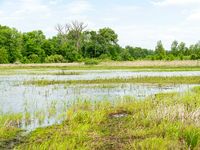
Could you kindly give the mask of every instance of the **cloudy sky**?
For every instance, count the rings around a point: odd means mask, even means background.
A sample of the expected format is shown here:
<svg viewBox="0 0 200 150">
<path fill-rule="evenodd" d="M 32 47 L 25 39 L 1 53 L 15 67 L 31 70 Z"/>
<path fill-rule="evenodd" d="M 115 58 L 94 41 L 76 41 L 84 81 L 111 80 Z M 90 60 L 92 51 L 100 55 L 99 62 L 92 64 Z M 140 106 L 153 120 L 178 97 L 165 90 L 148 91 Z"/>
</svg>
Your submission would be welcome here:
<svg viewBox="0 0 200 150">
<path fill-rule="evenodd" d="M 56 34 L 55 28 L 55 24 L 69 22 L 73 20 L 77 20 L 85 22 L 88 26 L 88 29 L 96 29 L 104 27 L 111 27 L 119 34 L 119 43 L 123 46 L 127 45 L 138 46 L 149 48 L 154 48 L 157 41 L 162 40 L 165 47 L 168 48 L 173 40 L 183 41 L 189 44 L 197 42 L 200 38 L 200 0 L 0 0 L 0 24 L 14 27 L 23 32 L 40 29 L 49 37 L 50 37 Z"/>
</svg>

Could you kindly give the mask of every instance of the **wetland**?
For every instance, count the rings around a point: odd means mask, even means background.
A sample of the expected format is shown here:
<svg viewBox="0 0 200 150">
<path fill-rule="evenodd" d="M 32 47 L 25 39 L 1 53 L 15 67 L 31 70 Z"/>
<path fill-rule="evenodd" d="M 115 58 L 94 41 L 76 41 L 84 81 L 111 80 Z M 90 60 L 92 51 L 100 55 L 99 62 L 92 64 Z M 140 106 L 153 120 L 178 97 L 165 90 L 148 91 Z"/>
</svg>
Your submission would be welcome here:
<svg viewBox="0 0 200 150">
<path fill-rule="evenodd" d="M 0 79 L 0 148 L 9 149 L 47 149 L 45 148 L 57 149 L 144 149 L 148 147 L 154 148 L 168 149 L 177 147 L 185 149 L 190 148 L 198 148 L 200 133 L 198 127 L 199 127 L 200 83 L 200 70 L 187 68 L 163 68 L 159 69 L 151 68 L 133 68 L 97 69 L 91 66 L 89 69 L 69 68 L 42 68 L 38 67 L 34 68 L 1 68 Z"/>
</svg>

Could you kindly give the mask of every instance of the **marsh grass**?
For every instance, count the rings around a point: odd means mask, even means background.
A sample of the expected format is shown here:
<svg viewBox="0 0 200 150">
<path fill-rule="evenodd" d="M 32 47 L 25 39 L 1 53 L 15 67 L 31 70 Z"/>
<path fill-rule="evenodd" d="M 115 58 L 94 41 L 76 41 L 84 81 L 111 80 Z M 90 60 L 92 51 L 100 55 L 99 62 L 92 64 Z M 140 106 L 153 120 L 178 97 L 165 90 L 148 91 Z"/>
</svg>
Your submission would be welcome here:
<svg viewBox="0 0 200 150">
<path fill-rule="evenodd" d="M 200 92 L 193 90 L 184 94 L 172 93 L 161 93 L 149 97 L 144 100 L 139 100 L 129 97 L 125 97 L 121 100 L 111 101 L 92 102 L 88 101 L 77 101 L 66 111 L 66 120 L 61 124 L 35 130 L 29 134 L 23 144 L 18 145 L 15 149 L 100 149 L 118 150 L 129 149 L 150 149 L 154 150 L 183 149 L 200 149 L 200 120 L 199 122 L 200 114 Z"/>
<path fill-rule="evenodd" d="M 0 149 L 4 149 L 11 148 L 13 143 L 18 143 L 18 139 L 16 139 L 17 137 L 22 131 L 19 127 L 20 127 L 22 118 L 22 114 L 21 113 L 17 114 L 12 113 L 8 113 L 6 114 L 1 114 L 0 117 Z"/>
<path fill-rule="evenodd" d="M 101 84 L 120 83 L 142 83 L 161 84 L 200 84 L 200 77 L 198 76 L 175 76 L 171 77 L 143 77 L 125 78 L 119 78 L 103 79 L 85 80 L 34 80 L 24 81 L 23 84 L 26 85 L 30 85 L 43 86 L 59 84 Z"/>
</svg>

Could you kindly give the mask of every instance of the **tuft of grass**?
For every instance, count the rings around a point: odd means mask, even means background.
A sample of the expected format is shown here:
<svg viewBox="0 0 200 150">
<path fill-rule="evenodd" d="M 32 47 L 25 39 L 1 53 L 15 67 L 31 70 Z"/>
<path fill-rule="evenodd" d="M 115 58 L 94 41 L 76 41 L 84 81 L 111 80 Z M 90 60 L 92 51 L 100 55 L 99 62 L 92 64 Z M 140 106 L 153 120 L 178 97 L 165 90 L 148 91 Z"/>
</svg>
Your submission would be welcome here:
<svg viewBox="0 0 200 150">
<path fill-rule="evenodd" d="M 13 148 L 14 145 L 19 143 L 21 141 L 18 138 L 20 135 L 22 131 L 19 127 L 21 123 L 22 118 L 22 114 L 18 114 L 8 113 L 6 114 L 1 114 L 0 117 L 0 149 L 9 149 Z"/>
<path fill-rule="evenodd" d="M 183 137 L 189 149 L 193 150 L 199 143 L 200 137 L 200 130 L 195 127 L 192 126 L 187 128 L 183 131 Z"/>
</svg>

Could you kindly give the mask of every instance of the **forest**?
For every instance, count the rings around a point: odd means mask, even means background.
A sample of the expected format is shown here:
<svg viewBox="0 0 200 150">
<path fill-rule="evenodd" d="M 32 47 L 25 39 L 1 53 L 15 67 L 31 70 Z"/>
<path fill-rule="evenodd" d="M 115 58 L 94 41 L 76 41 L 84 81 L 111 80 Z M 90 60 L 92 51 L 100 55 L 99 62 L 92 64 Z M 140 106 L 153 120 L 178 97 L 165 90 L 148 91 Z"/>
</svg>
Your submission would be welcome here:
<svg viewBox="0 0 200 150">
<path fill-rule="evenodd" d="M 129 46 L 123 47 L 118 44 L 118 36 L 116 32 L 112 29 L 107 27 L 100 29 L 97 31 L 87 30 L 87 25 L 81 22 L 74 21 L 70 23 L 62 25 L 58 25 L 54 28 L 57 30 L 57 35 L 50 38 L 47 38 L 43 32 L 44 31 L 39 30 L 23 33 L 14 28 L 9 27 L 0 25 L 0 64 L 19 63 L 54 63 L 77 62 L 84 62 L 88 60 L 109 60 L 120 61 L 143 60 L 196 60 L 200 59 L 200 42 L 195 43 L 187 47 L 184 42 L 173 41 L 170 50 L 165 49 L 162 43 L 162 41 L 158 41 L 154 49 L 148 49 L 139 47 Z"/>
</svg>

